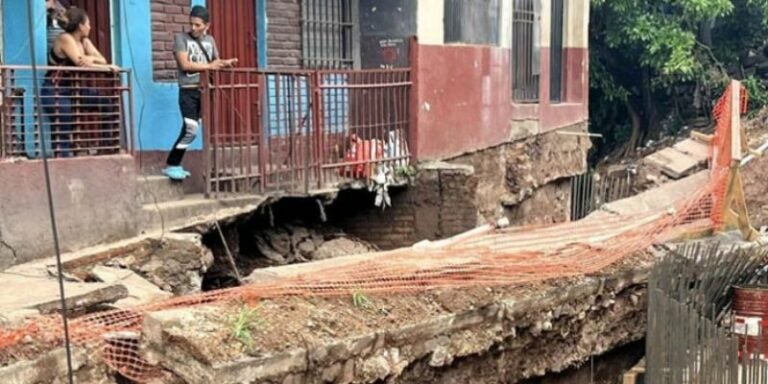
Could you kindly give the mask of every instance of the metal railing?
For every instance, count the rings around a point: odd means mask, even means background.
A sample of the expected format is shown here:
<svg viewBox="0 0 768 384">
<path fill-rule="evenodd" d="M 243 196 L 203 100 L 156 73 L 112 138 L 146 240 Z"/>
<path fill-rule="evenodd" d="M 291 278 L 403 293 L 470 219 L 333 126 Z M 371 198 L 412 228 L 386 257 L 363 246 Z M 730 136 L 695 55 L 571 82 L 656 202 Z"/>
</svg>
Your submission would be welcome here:
<svg viewBox="0 0 768 384">
<path fill-rule="evenodd" d="M 692 244 L 672 252 L 657 263 L 649 278 L 649 300 L 646 344 L 647 382 L 658 384 L 755 384 L 768 382 L 768 359 L 758 353 L 748 353 L 747 344 L 733 329 L 733 313 L 731 309 L 732 286 L 752 282 L 759 278 L 757 270 L 761 267 L 766 257 L 765 249 L 719 250 L 717 245 Z M 759 328 L 745 332 L 753 331 L 759 335 Z"/>
<path fill-rule="evenodd" d="M 539 0 L 514 0 L 512 31 L 512 74 L 513 100 L 521 102 L 537 102 L 539 97 L 540 51 L 539 37 L 540 39 Z"/>
<path fill-rule="evenodd" d="M 208 127 L 204 142 L 206 195 L 222 192 L 249 193 L 276 192 L 303 193 L 356 180 L 369 180 L 380 173 L 390 174 L 407 165 L 410 157 L 408 135 L 410 120 L 411 69 L 374 70 L 264 71 L 253 69 L 237 69 L 214 72 L 203 80 L 203 122 Z"/>
<path fill-rule="evenodd" d="M 132 102 L 129 70 L 111 71 L 69 67 L 36 67 L 40 90 L 40 102 L 36 100 L 33 89 L 33 72 L 31 66 L 0 66 L 0 91 L 2 103 L 0 107 L 0 158 L 40 158 L 44 149 L 47 156 L 56 158 L 69 157 L 108 155 L 131 150 L 132 128 Z M 45 149 L 40 136 L 40 124 L 45 138 Z"/>
<path fill-rule="evenodd" d="M 635 192 L 633 189 L 633 184 L 635 180 L 633 172 L 629 169 L 623 172 L 618 172 L 610 174 L 601 174 L 591 170 L 583 174 L 575 176 L 571 178 L 571 220 L 578 220 L 601 208 L 605 204 L 618 200 L 632 196 Z"/>
<path fill-rule="evenodd" d="M 302 39 L 302 67 L 316 69 L 331 69 L 350 68 L 354 66 L 353 46 L 355 42 L 353 34 L 354 23 L 353 18 L 354 13 L 352 0 L 302 0 L 301 5 Z"/>
<path fill-rule="evenodd" d="M 563 78 L 564 72 L 563 68 L 564 60 L 563 54 L 564 36 L 564 12 L 565 0 L 551 0 L 551 26 L 550 55 L 550 102 L 562 102 Z"/>
</svg>

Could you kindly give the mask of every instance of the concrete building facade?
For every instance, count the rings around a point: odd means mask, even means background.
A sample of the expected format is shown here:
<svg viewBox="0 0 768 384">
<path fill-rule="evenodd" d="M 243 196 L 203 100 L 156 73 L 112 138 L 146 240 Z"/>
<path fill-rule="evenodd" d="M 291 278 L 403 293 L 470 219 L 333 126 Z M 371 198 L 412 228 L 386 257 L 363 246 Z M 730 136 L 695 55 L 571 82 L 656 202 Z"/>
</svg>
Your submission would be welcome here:
<svg viewBox="0 0 768 384">
<path fill-rule="evenodd" d="M 334 0 L 72 0 L 91 15 L 93 27 L 92 38 L 112 63 L 130 69 L 130 124 L 131 146 L 119 154 L 53 159 L 56 208 L 65 221 L 62 238 L 64 250 L 135 235 L 141 232 L 141 203 L 137 196 L 137 175 L 157 172 L 180 126 L 171 35 L 186 30 L 187 15 L 192 5 L 208 5 L 213 15 L 213 31 L 224 57 L 238 56 L 243 66 L 269 71 L 333 69 L 339 71 L 410 68 L 410 120 L 408 127 L 411 158 L 417 162 L 443 160 L 473 165 L 478 182 L 476 207 L 486 218 L 497 216 L 499 204 L 516 207 L 535 199 L 537 190 L 554 196 L 565 191 L 567 178 L 583 171 L 589 141 L 577 135 L 557 135 L 556 131 L 584 132 L 587 120 L 588 80 L 587 34 L 589 15 L 589 0 L 492 0 L 477 2 L 446 0 Z M 0 267 L 51 254 L 47 229 L 40 159 L 0 158 L 0 178 L 7 189 L 0 202 Z M 29 33 L 26 2 L 2 0 L 2 64 L 28 66 L 33 55 L 39 64 L 46 63 L 46 12 L 42 1 L 32 3 L 32 37 Z M 196 139 L 185 163 L 202 174 L 202 137 Z M 25 105 L 33 109 L 30 83 L 26 83 Z M 187 183 L 188 192 L 200 192 L 198 181 Z M 317 25 L 334 25 L 328 30 Z M 560 215 L 554 221 L 568 219 Z"/>
</svg>

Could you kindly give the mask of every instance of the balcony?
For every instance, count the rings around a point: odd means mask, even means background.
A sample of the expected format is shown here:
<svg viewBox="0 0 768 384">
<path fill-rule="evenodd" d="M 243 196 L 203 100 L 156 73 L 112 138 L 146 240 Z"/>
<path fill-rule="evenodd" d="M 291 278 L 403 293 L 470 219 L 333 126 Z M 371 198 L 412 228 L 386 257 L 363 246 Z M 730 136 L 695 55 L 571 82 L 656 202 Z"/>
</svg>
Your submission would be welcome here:
<svg viewBox="0 0 768 384">
<path fill-rule="evenodd" d="M 130 74 L 128 70 L 112 71 L 67 67 L 38 67 L 35 74 L 30 66 L 0 66 L 0 134 L 0 159 L 19 158 L 33 159 L 40 158 L 44 150 L 47 157 L 55 158 L 113 155 L 130 151 L 132 135 L 132 111 Z M 36 75 L 40 90 L 40 100 L 36 99 L 34 92 L 34 75 Z"/>
<path fill-rule="evenodd" d="M 368 70 L 266 71 L 253 69 L 215 71 L 204 77 L 203 93 L 205 175 L 206 194 L 215 195 L 221 192 L 264 193 L 274 192 L 303 193 L 395 173 L 408 166 L 410 159 L 409 136 L 412 114 L 410 105 L 412 86 L 410 69 Z"/>
</svg>

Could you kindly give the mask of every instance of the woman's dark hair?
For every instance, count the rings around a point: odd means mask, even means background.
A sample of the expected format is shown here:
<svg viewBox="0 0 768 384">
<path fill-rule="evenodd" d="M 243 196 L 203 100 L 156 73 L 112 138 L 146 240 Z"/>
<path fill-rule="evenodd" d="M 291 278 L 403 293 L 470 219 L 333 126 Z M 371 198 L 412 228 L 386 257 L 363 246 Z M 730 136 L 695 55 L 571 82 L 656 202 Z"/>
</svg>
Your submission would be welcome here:
<svg viewBox="0 0 768 384">
<path fill-rule="evenodd" d="M 80 8 L 74 7 L 70 7 L 65 13 L 64 17 L 67 21 L 63 28 L 67 33 L 71 33 L 77 30 L 80 25 L 84 23 L 88 20 L 88 16 L 86 12 Z"/>
</svg>

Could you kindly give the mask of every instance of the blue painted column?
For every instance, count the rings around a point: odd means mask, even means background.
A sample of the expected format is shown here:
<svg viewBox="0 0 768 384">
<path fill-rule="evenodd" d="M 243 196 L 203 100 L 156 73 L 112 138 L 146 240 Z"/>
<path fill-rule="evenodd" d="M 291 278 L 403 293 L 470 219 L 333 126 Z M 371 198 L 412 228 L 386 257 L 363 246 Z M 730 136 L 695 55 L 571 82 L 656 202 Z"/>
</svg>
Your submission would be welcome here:
<svg viewBox="0 0 768 384">
<path fill-rule="evenodd" d="M 3 1 L 3 18 L 2 23 L 4 43 L 4 59 L 6 64 L 25 65 L 31 65 L 32 51 L 31 40 L 34 40 L 34 55 L 37 65 L 43 66 L 47 64 L 47 33 L 45 3 L 41 1 L 32 1 L 32 23 L 33 29 L 31 37 L 29 31 L 29 22 L 27 1 Z M 34 158 L 40 155 L 35 138 L 35 119 L 34 114 L 25 111 L 34 111 L 34 99 L 33 84 L 30 71 L 17 71 L 17 80 L 14 86 L 24 88 L 25 95 L 22 101 L 25 114 L 23 126 L 16 129 L 24 130 L 25 144 L 25 149 L 29 157 Z M 42 83 L 43 72 L 38 72 L 40 85 Z"/>
<path fill-rule="evenodd" d="M 256 0 L 256 19 L 257 27 L 256 25 L 257 35 L 257 64 L 259 68 L 266 69 L 268 65 L 267 35 L 267 26 L 268 22 L 266 8 L 266 2 L 269 0 Z"/>
<path fill-rule="evenodd" d="M 4 43 L 4 59 L 6 64 L 30 65 L 31 60 L 31 52 L 30 39 L 28 28 L 27 1 L 3 1 L 3 23 L 2 23 Z M 35 40 L 35 55 L 38 65 L 46 65 L 46 47 L 47 43 L 46 38 L 46 16 L 45 5 L 43 1 L 32 1 L 33 13 L 33 37 Z"/>
</svg>

